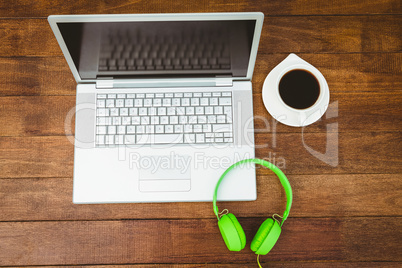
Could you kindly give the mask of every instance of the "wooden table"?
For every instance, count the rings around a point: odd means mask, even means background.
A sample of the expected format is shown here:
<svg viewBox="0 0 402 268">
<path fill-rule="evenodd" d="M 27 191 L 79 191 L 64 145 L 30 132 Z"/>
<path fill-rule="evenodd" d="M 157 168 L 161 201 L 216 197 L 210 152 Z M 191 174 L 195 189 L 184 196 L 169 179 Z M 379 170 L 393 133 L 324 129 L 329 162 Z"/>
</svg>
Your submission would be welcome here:
<svg viewBox="0 0 402 268">
<path fill-rule="evenodd" d="M 266 15 L 253 78 L 255 127 L 264 130 L 255 134 L 257 156 L 285 162 L 283 169 L 294 189 L 294 204 L 280 239 L 270 254 L 261 258 L 264 267 L 397 267 L 402 260 L 401 235 L 402 160 L 401 155 L 402 79 L 401 2 L 397 0 L 320 1 L 316 0 L 262 1 L 177 1 L 150 0 L 94 1 L 1 1 L 0 6 L 0 266 L 112 265 L 142 267 L 169 266 L 176 263 L 178 267 L 210 266 L 217 267 L 256 267 L 256 255 L 248 248 L 252 237 L 263 220 L 284 210 L 285 197 L 278 180 L 268 170 L 258 169 L 258 200 L 254 202 L 227 202 L 219 207 L 226 207 L 237 215 L 248 237 L 247 248 L 238 253 L 228 252 L 220 235 L 210 203 L 72 205 L 73 146 L 65 136 L 64 121 L 68 111 L 75 106 L 75 82 L 46 19 L 51 14 L 197 12 L 262 11 Z M 296 53 L 319 69 L 327 79 L 331 94 L 331 101 L 336 113 L 304 129 L 288 127 L 274 121 L 264 108 L 261 96 L 262 84 L 268 72 L 291 52 Z M 338 137 L 336 162 L 329 165 L 309 153 L 302 141 L 314 150 L 324 153 L 328 136 Z"/>
</svg>

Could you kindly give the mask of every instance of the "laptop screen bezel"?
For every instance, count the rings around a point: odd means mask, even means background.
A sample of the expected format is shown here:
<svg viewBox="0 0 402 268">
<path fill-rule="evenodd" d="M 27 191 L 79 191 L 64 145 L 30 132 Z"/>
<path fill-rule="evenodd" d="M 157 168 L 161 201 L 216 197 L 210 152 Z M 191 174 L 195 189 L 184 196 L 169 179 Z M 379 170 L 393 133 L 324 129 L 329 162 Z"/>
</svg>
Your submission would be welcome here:
<svg viewBox="0 0 402 268">
<path fill-rule="evenodd" d="M 82 79 L 79 74 L 78 70 L 69 51 L 58 26 L 58 23 L 74 23 L 97 22 L 132 22 L 161 21 L 198 21 L 202 20 L 209 21 L 245 20 L 255 20 L 255 25 L 249 60 L 247 69 L 247 73 L 245 77 L 233 77 L 232 80 L 245 80 L 251 81 L 253 73 L 263 24 L 264 14 L 260 12 L 245 12 L 240 13 L 188 13 L 166 14 L 138 14 L 98 15 L 52 15 L 47 18 L 57 40 L 77 83 L 95 83 L 97 79 Z M 209 78 L 204 78 L 211 80 L 210 76 Z"/>
</svg>

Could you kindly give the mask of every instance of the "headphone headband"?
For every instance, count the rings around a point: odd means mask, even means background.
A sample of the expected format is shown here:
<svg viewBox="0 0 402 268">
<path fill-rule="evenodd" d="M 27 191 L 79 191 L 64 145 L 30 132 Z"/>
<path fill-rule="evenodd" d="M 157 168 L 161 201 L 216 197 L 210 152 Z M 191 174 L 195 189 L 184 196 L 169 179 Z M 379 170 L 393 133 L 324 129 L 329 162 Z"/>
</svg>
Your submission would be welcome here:
<svg viewBox="0 0 402 268">
<path fill-rule="evenodd" d="M 282 227 L 283 222 L 287 219 L 292 203 L 292 190 L 289 182 L 284 173 L 277 167 L 271 163 L 267 161 L 260 159 L 245 159 L 231 165 L 221 176 L 216 185 L 213 197 L 213 210 L 219 221 L 219 211 L 217 205 L 216 206 L 218 188 L 224 177 L 233 169 L 238 166 L 242 164 L 251 163 L 259 164 L 272 170 L 278 177 L 285 191 L 287 199 L 286 208 L 283 214 L 281 225 Z"/>
</svg>

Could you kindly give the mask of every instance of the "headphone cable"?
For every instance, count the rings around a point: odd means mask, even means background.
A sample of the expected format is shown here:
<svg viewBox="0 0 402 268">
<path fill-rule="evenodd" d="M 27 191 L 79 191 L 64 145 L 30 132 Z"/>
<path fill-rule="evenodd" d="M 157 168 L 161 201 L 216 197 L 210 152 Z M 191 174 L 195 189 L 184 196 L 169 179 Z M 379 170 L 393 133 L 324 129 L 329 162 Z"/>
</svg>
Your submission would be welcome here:
<svg viewBox="0 0 402 268">
<path fill-rule="evenodd" d="M 263 268 L 262 267 L 259 261 L 259 256 L 261 255 L 257 254 L 257 261 L 259 268 Z"/>
</svg>

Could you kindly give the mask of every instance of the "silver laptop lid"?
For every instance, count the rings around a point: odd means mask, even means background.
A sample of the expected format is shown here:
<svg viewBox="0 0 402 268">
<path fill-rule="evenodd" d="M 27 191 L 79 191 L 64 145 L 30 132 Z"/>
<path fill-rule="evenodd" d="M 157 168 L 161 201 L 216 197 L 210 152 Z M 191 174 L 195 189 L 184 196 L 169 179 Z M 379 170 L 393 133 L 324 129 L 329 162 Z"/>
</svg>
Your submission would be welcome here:
<svg viewBox="0 0 402 268">
<path fill-rule="evenodd" d="M 201 13 L 187 14 L 93 15 L 53 15 L 48 17 L 49 22 L 73 74 L 78 83 L 91 83 L 101 79 L 148 79 L 195 78 L 199 80 L 220 77 L 229 77 L 235 80 L 251 80 L 255 63 L 264 15 L 260 13 Z"/>
</svg>

